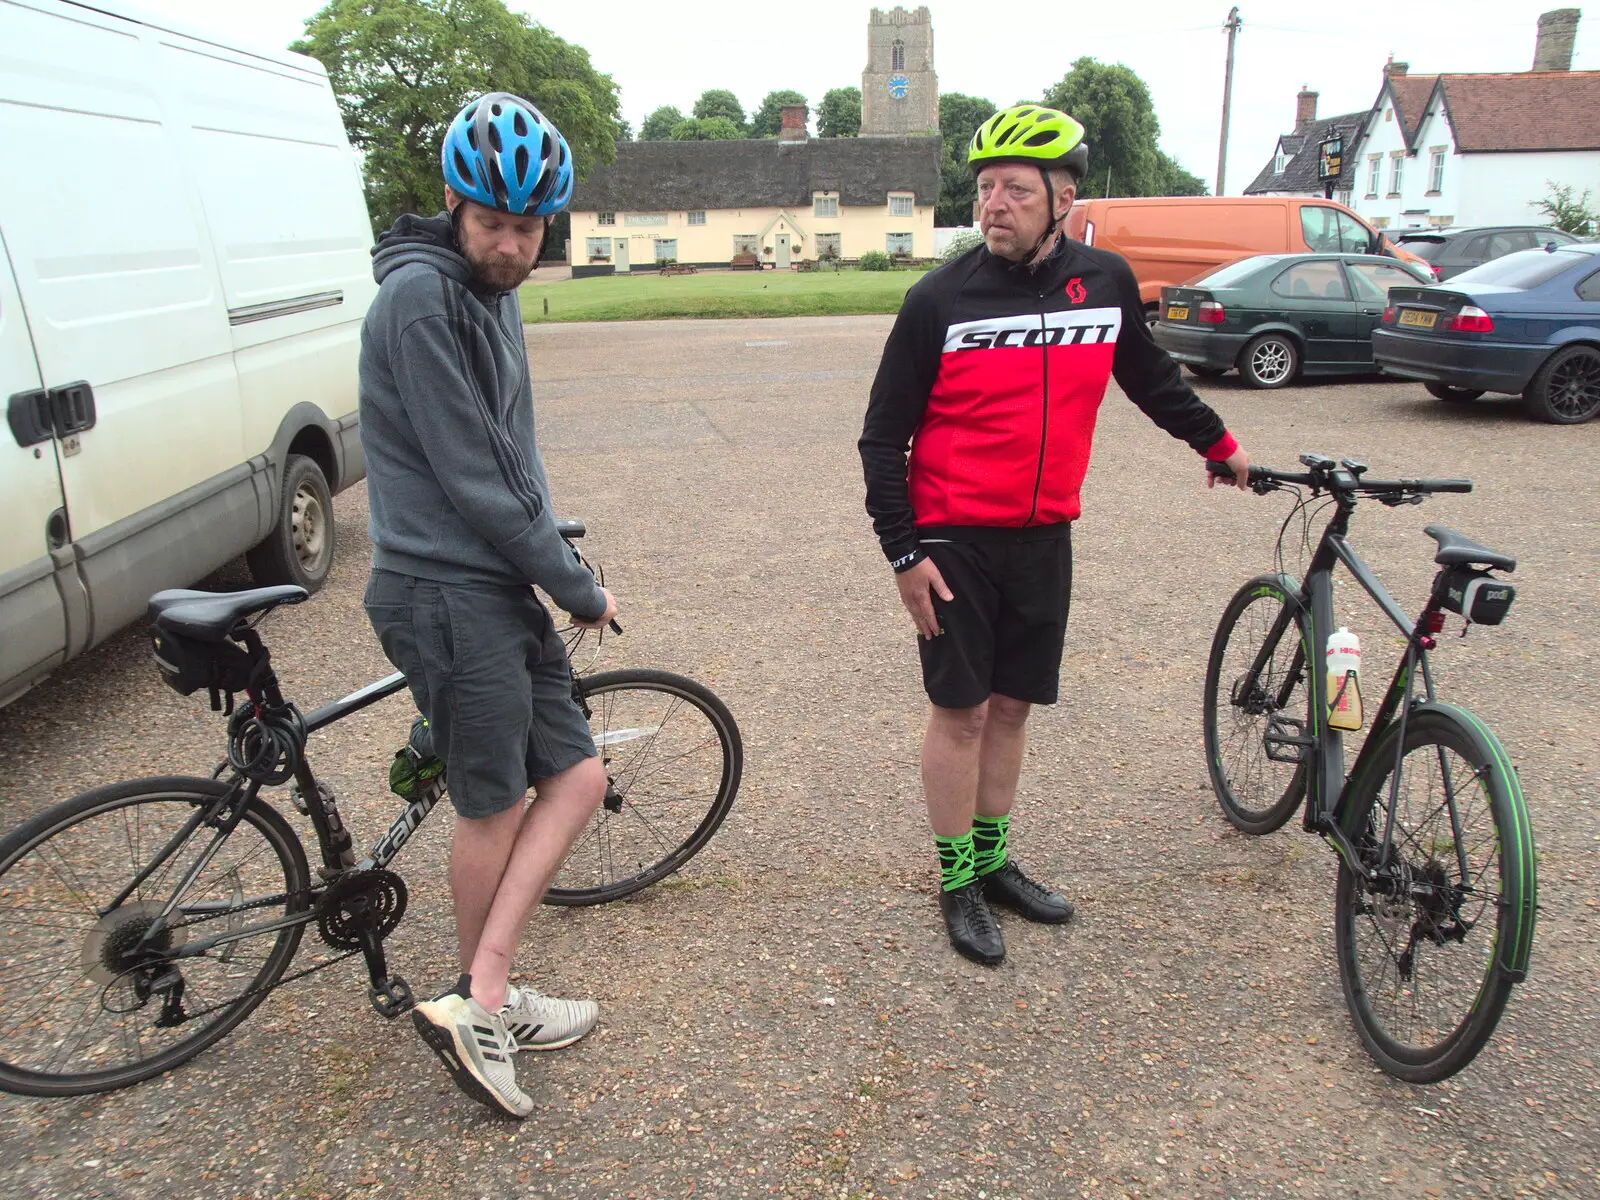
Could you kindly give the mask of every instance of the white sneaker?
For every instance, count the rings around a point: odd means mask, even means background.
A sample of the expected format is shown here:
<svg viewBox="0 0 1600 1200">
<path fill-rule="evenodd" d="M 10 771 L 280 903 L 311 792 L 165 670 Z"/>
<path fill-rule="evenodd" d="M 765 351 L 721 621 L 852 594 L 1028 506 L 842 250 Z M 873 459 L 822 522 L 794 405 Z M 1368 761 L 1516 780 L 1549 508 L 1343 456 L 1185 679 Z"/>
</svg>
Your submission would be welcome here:
<svg viewBox="0 0 1600 1200">
<path fill-rule="evenodd" d="M 419 1034 L 449 1070 L 454 1081 L 465 1094 L 496 1111 L 520 1119 L 528 1116 L 535 1104 L 517 1085 L 511 1057 L 519 1047 L 500 1013 L 490 1013 L 470 996 L 470 978 L 463 974 L 455 990 L 430 1001 L 416 1004 L 411 1017 Z"/>
<path fill-rule="evenodd" d="M 506 1027 L 516 1041 L 518 1049 L 551 1050 L 571 1045 L 590 1031 L 598 1020 L 598 1006 L 593 1000 L 573 1000 L 548 997 L 530 988 L 520 988 L 508 984 L 506 1002 L 500 1011 Z"/>
</svg>

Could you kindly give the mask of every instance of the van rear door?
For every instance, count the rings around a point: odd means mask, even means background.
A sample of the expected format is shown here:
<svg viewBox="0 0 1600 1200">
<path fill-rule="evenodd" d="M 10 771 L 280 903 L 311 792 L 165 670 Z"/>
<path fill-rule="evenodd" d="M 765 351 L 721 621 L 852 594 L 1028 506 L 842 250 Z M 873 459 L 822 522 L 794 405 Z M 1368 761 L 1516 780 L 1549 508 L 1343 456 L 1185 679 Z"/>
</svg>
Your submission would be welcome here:
<svg viewBox="0 0 1600 1200">
<path fill-rule="evenodd" d="M 200 577 L 232 555 L 213 553 L 229 522 L 254 533 L 260 514 L 246 481 L 240 400 L 227 309 L 194 175 L 208 167 L 171 123 L 167 109 L 183 100 L 165 91 L 143 26 L 74 4 L 36 0 L 28 7 L 0 3 L 0 44 L 27 48 L 26 55 L 0 59 L 0 139 L 11 163 L 28 167 L 0 173 L 0 216 L 45 387 L 83 383 L 77 426 L 59 444 L 60 473 L 73 540 L 93 603 L 94 639 L 136 617 L 155 588 Z M 180 515 L 203 504 L 206 518 L 189 530 Z M 242 509 L 236 514 L 214 511 L 228 503 Z"/>
<path fill-rule="evenodd" d="M 32 344 L 0 231 L 0 394 L 7 398 L 7 428 L 0 429 L 0 521 L 0 703 L 66 658 L 67 622 L 51 550 L 65 544 L 67 530 L 54 440 L 49 427 L 49 399 L 43 391 Z"/>
</svg>

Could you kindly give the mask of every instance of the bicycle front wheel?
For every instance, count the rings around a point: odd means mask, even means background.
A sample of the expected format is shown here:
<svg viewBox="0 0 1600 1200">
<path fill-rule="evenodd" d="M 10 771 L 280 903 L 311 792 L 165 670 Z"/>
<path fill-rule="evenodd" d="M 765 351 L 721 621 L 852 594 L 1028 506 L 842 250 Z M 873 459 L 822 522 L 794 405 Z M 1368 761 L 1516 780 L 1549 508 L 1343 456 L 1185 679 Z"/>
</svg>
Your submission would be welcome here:
<svg viewBox="0 0 1600 1200">
<path fill-rule="evenodd" d="M 1506 754 L 1486 728 L 1462 710 L 1432 705 L 1410 716 L 1397 768 L 1398 725 L 1388 730 L 1370 758 L 1374 768 L 1353 782 L 1343 827 L 1354 843 L 1365 877 L 1341 859 L 1336 902 L 1336 946 L 1344 994 L 1362 1040 L 1383 1071 L 1412 1083 L 1435 1083 L 1465 1068 L 1491 1036 L 1516 982 L 1525 977 L 1535 921 L 1536 887 L 1533 838 L 1521 792 Z M 1393 794 L 1392 826 L 1387 857 L 1382 849 Z"/>
<path fill-rule="evenodd" d="M 1230 601 L 1215 633 L 1209 657 L 1203 700 L 1205 751 L 1212 785 L 1226 819 L 1245 833 L 1267 834 L 1283 826 L 1305 796 L 1307 769 L 1315 727 L 1311 720 L 1307 643 L 1299 606 L 1278 576 L 1261 575 L 1245 584 Z"/>
<path fill-rule="evenodd" d="M 230 790 L 220 781 L 170 776 L 116 784 L 86 792 L 39 815 L 0 841 L 0 1089 L 26 1095 L 56 1097 L 107 1091 L 146 1080 L 189 1059 L 227 1034 L 254 1010 L 293 959 L 304 925 L 273 926 L 309 908 L 308 869 L 301 843 L 283 817 L 257 798 L 231 833 L 206 859 L 216 834 L 198 815 Z M 184 878 L 199 869 L 154 937 L 147 937 Z M 225 940 L 203 951 L 200 944 L 220 935 Z"/>
<path fill-rule="evenodd" d="M 608 777 L 605 800 L 576 841 L 544 900 L 554 905 L 594 905 L 635 893 L 677 871 L 710 840 L 724 820 L 736 796 L 742 772 L 742 742 L 737 725 L 723 702 L 704 686 L 688 678 L 660 670 L 627 669 L 580 677 L 579 692 L 590 713 L 591 729 Z"/>
</svg>

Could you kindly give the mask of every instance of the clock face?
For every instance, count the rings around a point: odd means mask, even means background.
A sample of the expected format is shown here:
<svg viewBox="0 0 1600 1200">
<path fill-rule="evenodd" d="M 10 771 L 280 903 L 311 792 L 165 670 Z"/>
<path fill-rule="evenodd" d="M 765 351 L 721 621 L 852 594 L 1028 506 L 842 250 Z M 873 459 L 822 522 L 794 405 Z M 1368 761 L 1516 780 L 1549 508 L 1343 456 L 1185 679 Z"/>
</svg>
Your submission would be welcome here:
<svg viewBox="0 0 1600 1200">
<path fill-rule="evenodd" d="M 909 92 L 909 79 L 903 74 L 893 74 L 888 81 L 888 90 L 891 97 L 897 100 L 904 99 Z"/>
</svg>

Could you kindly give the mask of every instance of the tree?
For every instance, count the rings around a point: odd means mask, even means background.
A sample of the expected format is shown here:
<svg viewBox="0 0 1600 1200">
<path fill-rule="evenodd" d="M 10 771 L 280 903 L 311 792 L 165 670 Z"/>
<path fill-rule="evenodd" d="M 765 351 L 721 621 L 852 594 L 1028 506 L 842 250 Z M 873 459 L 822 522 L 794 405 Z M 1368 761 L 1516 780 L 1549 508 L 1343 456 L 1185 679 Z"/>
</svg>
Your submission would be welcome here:
<svg viewBox="0 0 1600 1200">
<path fill-rule="evenodd" d="M 634 140 L 631 124 L 625 119 L 618 117 L 617 124 L 616 140 L 621 142 Z"/>
<path fill-rule="evenodd" d="M 672 129 L 670 139 L 675 141 L 696 140 L 737 140 L 745 138 L 745 133 L 728 118 L 719 116 L 704 119 L 690 118 L 681 122 Z"/>
<path fill-rule="evenodd" d="M 1185 169 L 1174 159 L 1158 149 L 1157 156 L 1163 184 L 1158 194 L 1172 196 L 1202 196 L 1210 194 L 1204 181 Z"/>
<path fill-rule="evenodd" d="M 858 135 L 860 130 L 862 96 L 859 88 L 852 87 L 830 89 L 823 97 L 818 114 L 818 137 L 853 137 Z"/>
<path fill-rule="evenodd" d="M 350 141 L 363 156 L 368 209 L 376 230 L 387 227 L 402 212 L 436 212 L 444 206 L 438 151 L 450 119 L 469 98 L 484 91 L 503 90 L 526 97 L 557 125 L 571 145 L 579 176 L 614 159 L 619 113 L 617 89 L 610 77 L 594 70 L 586 52 L 507 8 L 502 0 L 332 0 L 306 22 L 305 35 L 289 49 L 316 57 L 327 69 Z"/>
<path fill-rule="evenodd" d="M 1161 194 L 1167 183 L 1157 147 L 1159 125 L 1147 87 L 1134 71 L 1120 64 L 1107 65 L 1087 56 L 1077 59 L 1068 74 L 1044 95 L 1044 104 L 1068 112 L 1084 126 L 1090 151 L 1089 170 L 1077 193 L 1085 198 L 1109 195 L 1134 196 Z"/>
<path fill-rule="evenodd" d="M 1547 180 L 1548 191 L 1544 197 L 1531 203 L 1557 228 L 1578 235 L 1592 234 L 1600 220 L 1600 214 L 1589 208 L 1590 190 L 1586 188 L 1581 195 L 1575 195 L 1575 186 L 1559 184 Z"/>
<path fill-rule="evenodd" d="M 640 141 L 669 140 L 673 129 L 685 120 L 684 116 L 676 107 L 662 106 L 650 113 L 641 125 L 639 136 Z"/>
<path fill-rule="evenodd" d="M 741 131 L 741 137 L 746 127 L 745 114 L 740 103 L 732 91 L 720 89 L 713 89 L 703 92 L 694 105 L 693 116 L 702 120 L 725 116 Z"/>
<path fill-rule="evenodd" d="M 781 127 L 781 111 L 784 106 L 793 105 L 808 106 L 806 98 L 797 90 L 776 90 L 768 93 L 751 119 L 750 126 L 750 137 L 777 137 Z"/>
<path fill-rule="evenodd" d="M 935 216 L 935 224 L 942 227 L 965 226 L 973 223 L 972 207 L 976 197 L 975 179 L 967 162 L 968 146 L 976 129 L 996 111 L 996 106 L 989 100 L 957 93 L 944 93 L 939 96 L 940 130 L 944 143 L 944 150 L 941 156 L 941 189 Z"/>
</svg>

